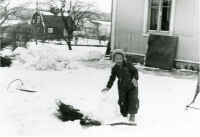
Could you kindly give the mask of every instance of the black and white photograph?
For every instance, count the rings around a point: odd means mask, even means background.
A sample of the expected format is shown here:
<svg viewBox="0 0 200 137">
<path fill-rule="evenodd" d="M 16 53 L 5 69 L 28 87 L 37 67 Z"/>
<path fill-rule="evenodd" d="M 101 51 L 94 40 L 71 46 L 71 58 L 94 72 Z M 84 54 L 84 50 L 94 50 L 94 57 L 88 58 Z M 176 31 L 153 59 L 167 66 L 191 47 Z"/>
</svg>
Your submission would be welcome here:
<svg viewBox="0 0 200 137">
<path fill-rule="evenodd" d="M 199 15 L 200 0 L 195 0 L 0 0 L 0 118 L 0 136 L 126 136 L 145 137 L 165 136 L 174 137 L 183 136 L 192 137 L 200 135 L 200 92 L 199 87 L 200 76 L 199 72 L 200 62 L 200 43 L 199 36 L 200 30 Z"/>
</svg>

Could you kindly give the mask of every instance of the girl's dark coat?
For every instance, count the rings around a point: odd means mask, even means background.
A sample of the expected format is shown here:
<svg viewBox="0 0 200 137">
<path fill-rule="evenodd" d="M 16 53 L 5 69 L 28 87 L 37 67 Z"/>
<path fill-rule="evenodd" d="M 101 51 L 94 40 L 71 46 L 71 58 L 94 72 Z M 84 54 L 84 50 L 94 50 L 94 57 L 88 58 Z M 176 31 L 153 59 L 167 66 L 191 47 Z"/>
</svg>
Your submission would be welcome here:
<svg viewBox="0 0 200 137">
<path fill-rule="evenodd" d="M 115 82 L 116 77 L 118 77 L 118 90 L 119 98 L 118 103 L 120 107 L 120 111 L 122 115 L 132 114 L 136 114 L 138 112 L 139 106 L 138 91 L 138 87 L 135 87 L 132 82 L 132 80 L 133 78 L 137 80 L 138 80 L 139 76 L 138 75 L 138 71 L 131 62 L 129 62 L 123 61 L 122 65 L 121 66 L 115 65 L 112 69 L 110 78 L 107 84 L 107 87 L 110 88 L 112 87 L 114 80 Z"/>
<path fill-rule="evenodd" d="M 110 79 L 109 80 L 107 84 L 107 87 L 110 88 L 112 87 L 114 80 L 115 82 L 116 76 L 119 80 L 118 81 L 118 87 L 120 88 L 122 86 L 128 86 L 128 87 L 132 85 L 132 84 L 130 85 L 131 82 L 134 77 L 137 81 L 139 78 L 138 71 L 135 67 L 132 62 L 128 61 L 123 61 L 122 66 L 122 68 L 119 67 L 121 66 L 116 65 L 112 68 L 111 73 Z"/>
</svg>

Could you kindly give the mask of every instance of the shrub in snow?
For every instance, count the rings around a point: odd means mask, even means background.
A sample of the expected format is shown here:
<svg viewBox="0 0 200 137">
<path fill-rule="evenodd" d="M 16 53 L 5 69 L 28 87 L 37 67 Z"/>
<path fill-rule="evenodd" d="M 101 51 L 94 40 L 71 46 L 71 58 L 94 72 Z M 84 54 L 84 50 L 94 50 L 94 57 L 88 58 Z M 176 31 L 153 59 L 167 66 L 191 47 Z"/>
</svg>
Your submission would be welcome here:
<svg viewBox="0 0 200 137">
<path fill-rule="evenodd" d="M 34 33 L 35 32 L 33 26 L 29 24 L 25 23 L 21 24 L 20 22 L 19 24 L 12 26 L 7 27 L 5 30 L 5 31 L 8 35 L 8 37 L 7 38 L 11 45 L 12 42 L 12 48 L 14 49 L 18 47 L 16 46 L 24 47 L 26 48 L 27 47 L 27 43 L 32 37 L 33 39 Z"/>
<path fill-rule="evenodd" d="M 115 119 L 117 116 L 118 107 L 117 104 L 117 99 L 112 95 L 108 92 L 103 92 L 101 97 L 101 101 L 99 105 L 97 115 L 96 115 L 99 120 L 103 121 L 107 121 Z"/>
</svg>

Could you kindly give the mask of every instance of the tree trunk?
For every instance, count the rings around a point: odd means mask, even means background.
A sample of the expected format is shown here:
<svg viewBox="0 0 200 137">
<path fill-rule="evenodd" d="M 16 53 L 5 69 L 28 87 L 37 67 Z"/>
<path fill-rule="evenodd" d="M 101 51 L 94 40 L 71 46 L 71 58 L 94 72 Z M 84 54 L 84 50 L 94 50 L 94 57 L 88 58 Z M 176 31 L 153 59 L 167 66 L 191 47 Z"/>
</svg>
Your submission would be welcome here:
<svg viewBox="0 0 200 137">
<path fill-rule="evenodd" d="M 69 50 L 72 50 L 71 44 L 70 37 L 68 37 L 68 41 L 67 42 Z"/>
<path fill-rule="evenodd" d="M 67 42 L 69 49 L 70 50 L 72 50 L 71 46 L 71 42 L 69 42 L 71 41 Z"/>
<path fill-rule="evenodd" d="M 38 42 L 37 44 L 37 38 L 35 40 L 37 46 Z"/>
</svg>

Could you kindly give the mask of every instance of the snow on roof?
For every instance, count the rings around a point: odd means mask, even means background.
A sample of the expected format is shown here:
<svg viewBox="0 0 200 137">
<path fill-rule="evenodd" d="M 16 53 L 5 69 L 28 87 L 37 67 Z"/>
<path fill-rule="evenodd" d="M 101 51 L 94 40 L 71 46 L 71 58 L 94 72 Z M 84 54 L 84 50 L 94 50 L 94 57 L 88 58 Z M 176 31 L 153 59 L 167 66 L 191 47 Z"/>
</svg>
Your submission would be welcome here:
<svg viewBox="0 0 200 137">
<path fill-rule="evenodd" d="M 41 14 L 46 15 L 55 15 L 51 12 L 47 11 L 39 11 Z M 61 13 L 59 13 L 55 16 L 61 16 Z M 64 16 L 68 16 L 68 13 L 64 13 Z"/>
<path fill-rule="evenodd" d="M 41 14 L 46 15 L 55 15 L 53 13 L 46 11 L 39 11 Z"/>
<path fill-rule="evenodd" d="M 106 25 L 111 25 L 111 22 L 100 21 L 94 20 L 90 20 L 93 22 L 94 22 Z"/>
<path fill-rule="evenodd" d="M 64 16 L 68 16 L 68 13 L 64 13 Z M 61 13 L 60 13 L 56 16 L 61 16 Z"/>
</svg>

